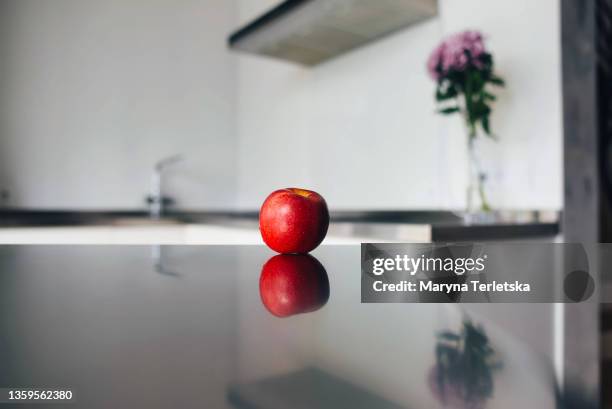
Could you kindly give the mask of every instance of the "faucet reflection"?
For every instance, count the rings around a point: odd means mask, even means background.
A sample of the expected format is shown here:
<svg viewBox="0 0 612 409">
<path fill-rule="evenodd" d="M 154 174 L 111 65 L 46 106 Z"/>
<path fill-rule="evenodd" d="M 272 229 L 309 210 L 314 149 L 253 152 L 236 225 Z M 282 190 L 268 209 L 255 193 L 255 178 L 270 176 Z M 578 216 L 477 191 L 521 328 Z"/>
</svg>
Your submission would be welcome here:
<svg viewBox="0 0 612 409">
<path fill-rule="evenodd" d="M 269 259 L 262 268 L 259 283 L 260 294 L 262 302 L 269 312 L 278 317 L 287 317 L 298 314 L 316 311 L 327 303 L 329 296 L 329 282 L 327 273 L 323 265 L 313 256 L 306 254 L 280 254 Z"/>
<path fill-rule="evenodd" d="M 172 270 L 168 269 L 164 261 L 163 249 L 161 245 L 155 245 L 151 247 L 151 254 L 153 265 L 154 270 L 158 273 L 164 275 L 174 277 L 178 277 L 182 276 L 180 274 Z"/>
</svg>

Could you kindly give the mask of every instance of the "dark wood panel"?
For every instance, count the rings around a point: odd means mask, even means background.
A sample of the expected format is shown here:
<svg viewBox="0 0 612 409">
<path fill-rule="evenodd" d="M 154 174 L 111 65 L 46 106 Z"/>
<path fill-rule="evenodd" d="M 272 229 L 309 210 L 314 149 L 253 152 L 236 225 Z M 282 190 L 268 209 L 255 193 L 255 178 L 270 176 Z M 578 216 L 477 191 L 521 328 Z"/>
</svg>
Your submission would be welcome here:
<svg viewBox="0 0 612 409">
<path fill-rule="evenodd" d="M 596 32 L 597 1 L 561 0 L 561 16 L 564 152 L 564 209 L 562 221 L 562 229 L 566 242 L 598 243 L 603 239 L 601 166 L 598 127 L 598 116 Z M 565 407 L 599 407 L 600 371 L 600 327 L 599 306 L 595 303 L 565 304 L 564 327 L 564 360 L 562 388 Z M 598 265 L 592 265 L 593 270 L 597 271 Z"/>
</svg>

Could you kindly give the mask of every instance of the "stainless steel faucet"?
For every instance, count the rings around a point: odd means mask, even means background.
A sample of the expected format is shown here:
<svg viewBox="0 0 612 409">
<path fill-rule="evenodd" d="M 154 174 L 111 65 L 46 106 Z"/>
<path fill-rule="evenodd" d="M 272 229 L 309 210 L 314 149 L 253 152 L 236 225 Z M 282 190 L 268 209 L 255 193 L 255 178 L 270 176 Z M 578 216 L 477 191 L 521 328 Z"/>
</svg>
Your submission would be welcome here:
<svg viewBox="0 0 612 409">
<path fill-rule="evenodd" d="M 164 211 L 165 207 L 173 203 L 172 199 L 163 195 L 162 190 L 162 175 L 165 168 L 183 159 L 182 155 L 177 154 L 160 160 L 155 164 L 151 179 L 150 193 L 146 199 L 149 209 L 149 214 L 151 218 L 158 219 L 160 218 Z"/>
</svg>

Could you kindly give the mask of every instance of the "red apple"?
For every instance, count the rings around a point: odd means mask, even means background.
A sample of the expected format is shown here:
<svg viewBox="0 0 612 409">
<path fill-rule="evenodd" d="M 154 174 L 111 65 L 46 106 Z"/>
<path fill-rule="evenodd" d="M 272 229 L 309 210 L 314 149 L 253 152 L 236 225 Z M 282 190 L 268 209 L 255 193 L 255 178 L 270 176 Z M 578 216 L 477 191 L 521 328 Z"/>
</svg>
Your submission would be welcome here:
<svg viewBox="0 0 612 409">
<path fill-rule="evenodd" d="M 287 317 L 297 314 L 310 312 L 320 309 L 327 301 L 329 297 L 329 283 L 327 274 L 324 267 L 317 259 L 310 255 L 296 254 L 284 254 L 272 257 L 263 266 L 259 282 L 260 294 L 263 303 L 269 312 L 278 317 Z"/>
<path fill-rule="evenodd" d="M 322 241 L 326 235 L 329 224 L 329 214 L 326 203 L 322 196 L 313 191 L 296 188 L 288 188 L 275 191 L 268 196 L 261 207 L 259 219 L 261 235 L 265 243 L 272 249 L 280 253 L 307 253 L 316 248 Z"/>
</svg>

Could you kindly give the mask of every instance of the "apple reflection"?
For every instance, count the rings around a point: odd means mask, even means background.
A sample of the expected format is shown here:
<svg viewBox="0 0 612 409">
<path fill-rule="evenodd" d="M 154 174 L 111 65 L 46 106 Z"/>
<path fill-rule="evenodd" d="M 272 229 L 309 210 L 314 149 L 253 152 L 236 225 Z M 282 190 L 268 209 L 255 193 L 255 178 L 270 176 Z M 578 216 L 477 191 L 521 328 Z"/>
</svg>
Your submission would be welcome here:
<svg viewBox="0 0 612 409">
<path fill-rule="evenodd" d="M 308 254 L 282 254 L 271 257 L 262 268 L 259 283 L 260 295 L 263 304 L 270 313 L 278 317 L 287 317 L 299 314 L 312 312 L 318 310 L 326 304 L 329 298 L 329 282 L 327 272 L 321 263 L 314 257 Z"/>
</svg>

